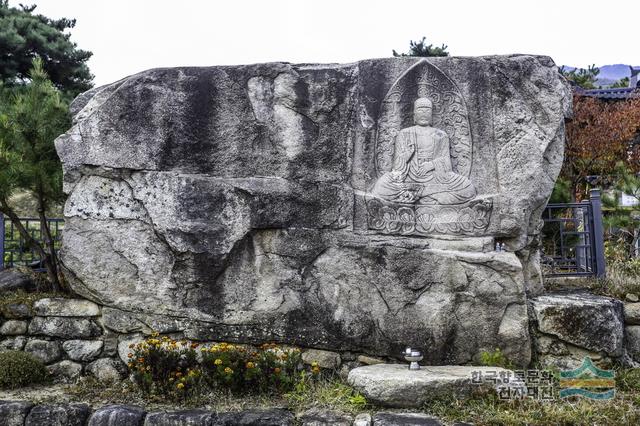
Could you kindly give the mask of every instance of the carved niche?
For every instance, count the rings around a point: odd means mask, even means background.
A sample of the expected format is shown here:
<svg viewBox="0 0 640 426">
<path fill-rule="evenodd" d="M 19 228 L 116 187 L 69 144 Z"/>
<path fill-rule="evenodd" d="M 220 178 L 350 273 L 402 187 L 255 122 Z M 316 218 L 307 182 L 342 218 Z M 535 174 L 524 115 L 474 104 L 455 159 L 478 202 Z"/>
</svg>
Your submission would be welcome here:
<svg viewBox="0 0 640 426">
<path fill-rule="evenodd" d="M 369 229 L 388 234 L 417 235 L 449 234 L 458 235 L 477 235 L 488 227 L 493 205 L 492 198 L 477 196 L 474 185 L 469 179 L 472 161 L 472 138 L 465 101 L 455 83 L 439 69 L 426 60 L 422 60 L 411 67 L 397 80 L 383 100 L 376 126 L 375 163 L 378 180 L 366 196 Z"/>
</svg>

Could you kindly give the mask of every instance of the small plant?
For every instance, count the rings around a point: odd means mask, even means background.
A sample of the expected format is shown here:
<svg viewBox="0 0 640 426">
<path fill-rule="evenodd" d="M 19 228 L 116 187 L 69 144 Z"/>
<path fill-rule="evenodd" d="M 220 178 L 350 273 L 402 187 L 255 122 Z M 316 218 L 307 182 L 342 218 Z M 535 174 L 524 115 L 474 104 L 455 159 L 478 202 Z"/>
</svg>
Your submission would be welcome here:
<svg viewBox="0 0 640 426">
<path fill-rule="evenodd" d="M 48 380 L 48 373 L 43 363 L 38 359 L 29 353 L 18 351 L 4 351 L 0 353 L 0 388 L 16 388 L 34 384 L 39 384 Z"/>
<path fill-rule="evenodd" d="M 128 347 L 133 350 L 129 355 L 128 366 L 132 374 L 133 381 L 144 393 L 154 395 L 174 396 L 181 399 L 191 394 L 200 385 L 202 372 L 197 361 L 196 352 L 197 344 L 191 344 L 185 341 L 178 342 L 165 336 L 161 338 L 155 332 L 151 337 L 137 344 L 132 344 Z"/>
<path fill-rule="evenodd" d="M 296 349 L 283 349 L 274 344 L 266 344 L 258 349 L 250 349 L 240 346 L 222 343 L 200 348 L 200 357 L 196 350 L 200 344 L 183 341 L 179 342 L 166 336 L 161 337 L 154 332 L 148 339 L 136 344 L 131 344 L 128 364 L 134 384 L 145 394 L 179 399 L 183 400 L 197 392 L 203 393 L 206 389 L 228 391 L 236 394 L 249 393 L 281 393 L 289 391 L 295 387 L 299 380 L 298 372 L 302 364 L 300 351 Z M 314 376 L 320 371 L 316 364 L 311 370 Z"/>
<path fill-rule="evenodd" d="M 496 348 L 493 352 L 485 351 L 480 352 L 480 361 L 481 365 L 486 366 L 500 367 L 508 369 L 512 369 L 514 367 L 511 361 L 503 354 L 499 348 Z"/>
<path fill-rule="evenodd" d="M 202 348 L 202 367 L 205 380 L 212 388 L 226 388 L 235 393 L 241 393 L 253 390 L 259 392 L 275 391 L 280 392 L 286 392 L 294 386 L 298 368 L 301 363 L 300 351 L 296 349 L 283 349 L 274 344 L 265 344 L 258 350 L 249 350 L 241 346 L 220 343 L 207 348 Z"/>
</svg>

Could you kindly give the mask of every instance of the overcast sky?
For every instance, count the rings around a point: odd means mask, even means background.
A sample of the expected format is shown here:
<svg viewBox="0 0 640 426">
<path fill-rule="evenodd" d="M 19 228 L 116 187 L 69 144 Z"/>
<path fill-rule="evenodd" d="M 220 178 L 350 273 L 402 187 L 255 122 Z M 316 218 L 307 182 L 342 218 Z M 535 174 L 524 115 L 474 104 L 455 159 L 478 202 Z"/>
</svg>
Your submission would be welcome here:
<svg viewBox="0 0 640 426">
<path fill-rule="evenodd" d="M 474 55 L 528 53 L 549 55 L 558 63 L 584 67 L 590 64 L 602 65 L 620 63 L 640 65 L 640 36 L 637 29 L 640 1 L 609 1 L 590 4 L 590 0 L 468 0 L 394 0 L 228 0 L 224 1 L 168 0 L 145 1 L 141 0 L 10 0 L 11 5 L 37 3 L 36 11 L 47 16 L 77 18 L 77 24 L 70 34 L 79 47 L 94 52 L 89 64 L 97 86 L 152 67 L 192 65 L 199 66 L 241 64 L 272 61 L 301 62 L 351 62 L 361 59 L 391 56 L 392 49 L 407 51 L 409 40 L 418 40 L 424 35 L 435 44 L 447 43 L 451 55 Z"/>
</svg>

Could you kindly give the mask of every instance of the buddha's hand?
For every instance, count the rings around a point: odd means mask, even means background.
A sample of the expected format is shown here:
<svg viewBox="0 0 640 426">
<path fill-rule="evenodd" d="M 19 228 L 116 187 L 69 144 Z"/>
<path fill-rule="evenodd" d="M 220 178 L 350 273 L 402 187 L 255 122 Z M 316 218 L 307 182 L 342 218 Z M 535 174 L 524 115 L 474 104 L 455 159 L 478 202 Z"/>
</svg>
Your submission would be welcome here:
<svg viewBox="0 0 640 426">
<path fill-rule="evenodd" d="M 403 190 L 398 196 L 397 198 L 398 202 L 407 203 L 412 203 L 417 199 L 417 195 L 414 191 L 408 190 Z"/>
<path fill-rule="evenodd" d="M 403 175 L 401 171 L 396 170 L 392 170 L 389 174 L 390 179 L 394 182 L 402 182 L 403 180 Z"/>
</svg>

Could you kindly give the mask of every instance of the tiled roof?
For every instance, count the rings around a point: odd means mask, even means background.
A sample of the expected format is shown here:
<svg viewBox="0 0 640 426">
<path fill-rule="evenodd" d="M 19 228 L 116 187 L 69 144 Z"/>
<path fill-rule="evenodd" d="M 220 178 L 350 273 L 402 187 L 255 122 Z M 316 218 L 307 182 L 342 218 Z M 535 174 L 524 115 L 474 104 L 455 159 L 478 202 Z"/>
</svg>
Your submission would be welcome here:
<svg viewBox="0 0 640 426">
<path fill-rule="evenodd" d="M 633 88 L 611 88 L 607 89 L 601 89 L 581 90 L 577 93 L 583 94 L 582 95 L 595 97 L 601 99 L 609 99 L 613 100 L 618 99 L 625 99 L 637 97 L 640 97 L 640 90 Z"/>
</svg>

